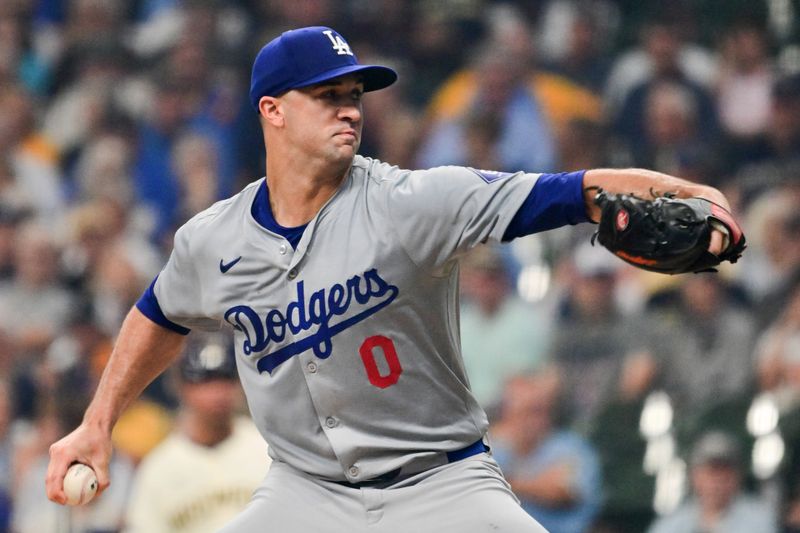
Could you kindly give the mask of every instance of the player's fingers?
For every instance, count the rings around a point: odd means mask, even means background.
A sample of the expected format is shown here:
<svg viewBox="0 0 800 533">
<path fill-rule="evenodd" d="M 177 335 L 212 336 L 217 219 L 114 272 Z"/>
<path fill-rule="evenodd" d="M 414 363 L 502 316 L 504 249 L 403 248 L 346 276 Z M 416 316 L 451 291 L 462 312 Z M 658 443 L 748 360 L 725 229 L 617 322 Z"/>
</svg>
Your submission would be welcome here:
<svg viewBox="0 0 800 533">
<path fill-rule="evenodd" d="M 96 463 L 98 464 L 90 464 L 95 473 L 98 482 L 97 495 L 99 495 L 110 486 L 110 477 L 108 467 L 108 461 L 105 461 L 104 464 Z"/>
<path fill-rule="evenodd" d="M 67 456 L 58 442 L 50 446 L 50 460 L 45 481 L 47 497 L 52 501 L 64 505 L 66 502 L 66 496 L 63 491 L 63 481 L 67 470 L 72 461 Z"/>
</svg>

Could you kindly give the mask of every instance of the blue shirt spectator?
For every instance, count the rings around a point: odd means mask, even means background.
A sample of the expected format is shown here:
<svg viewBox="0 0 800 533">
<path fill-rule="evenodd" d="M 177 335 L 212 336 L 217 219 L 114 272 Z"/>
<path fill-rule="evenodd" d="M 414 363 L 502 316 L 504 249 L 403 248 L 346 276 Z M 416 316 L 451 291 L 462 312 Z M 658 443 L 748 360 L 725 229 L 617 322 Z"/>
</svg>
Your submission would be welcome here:
<svg viewBox="0 0 800 533">
<path fill-rule="evenodd" d="M 764 502 L 745 496 L 738 496 L 729 506 L 712 529 L 702 529 L 702 520 L 703 511 L 700 504 L 695 501 L 689 502 L 681 507 L 674 513 L 660 519 L 650 528 L 649 533 L 680 533 L 698 531 L 713 533 L 749 533 L 753 532 L 768 533 L 776 533 L 775 514 Z"/>
<path fill-rule="evenodd" d="M 602 503 L 602 484 L 599 460 L 591 444 L 575 432 L 554 427 L 553 416 L 559 389 L 558 377 L 554 374 L 542 373 L 537 375 L 514 377 L 507 383 L 503 400 L 502 416 L 496 427 L 492 448 L 494 456 L 521 502 L 523 508 L 551 533 L 579 533 L 589 531 Z"/>
<path fill-rule="evenodd" d="M 774 509 L 765 501 L 745 494 L 742 488 L 742 468 L 744 460 L 739 444 L 731 434 L 717 430 L 712 430 L 703 434 L 694 445 L 689 459 L 690 469 L 689 474 L 693 493 L 689 500 L 672 513 L 656 520 L 648 533 L 677 533 L 692 532 L 715 533 L 777 533 L 777 517 Z"/>
</svg>

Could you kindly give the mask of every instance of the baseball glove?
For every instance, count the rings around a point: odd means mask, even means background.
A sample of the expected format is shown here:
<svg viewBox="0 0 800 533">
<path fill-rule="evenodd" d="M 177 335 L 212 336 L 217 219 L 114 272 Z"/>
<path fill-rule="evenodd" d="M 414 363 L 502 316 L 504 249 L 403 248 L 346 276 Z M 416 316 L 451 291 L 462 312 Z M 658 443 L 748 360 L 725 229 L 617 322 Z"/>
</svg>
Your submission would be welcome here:
<svg viewBox="0 0 800 533">
<path fill-rule="evenodd" d="M 611 194 L 598 188 L 594 201 L 601 209 L 601 218 L 597 230 L 592 238 L 592 245 L 596 240 L 614 254 L 632 265 L 643 269 L 666 274 L 677 274 L 689 272 L 716 271 L 715 267 L 723 261 L 736 262 L 746 247 L 744 234 L 730 213 L 719 205 L 702 198 L 679 199 L 671 194 L 645 199 L 630 194 Z M 727 233 L 723 252 L 717 256 L 707 251 L 714 228 Z"/>
</svg>

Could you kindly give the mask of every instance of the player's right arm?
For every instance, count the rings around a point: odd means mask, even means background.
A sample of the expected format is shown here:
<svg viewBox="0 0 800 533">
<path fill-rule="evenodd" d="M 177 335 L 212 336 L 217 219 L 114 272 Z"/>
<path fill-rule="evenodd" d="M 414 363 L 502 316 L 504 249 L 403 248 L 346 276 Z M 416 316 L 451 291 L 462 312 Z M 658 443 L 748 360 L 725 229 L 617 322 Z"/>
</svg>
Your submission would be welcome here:
<svg viewBox="0 0 800 533">
<path fill-rule="evenodd" d="M 103 491 L 110 483 L 108 469 L 112 451 L 111 432 L 121 413 L 139 396 L 146 386 L 169 366 L 181 352 L 186 336 L 157 324 L 135 307 L 129 312 L 122 326 L 109 361 L 101 377 L 98 387 L 79 427 L 50 447 L 50 460 L 46 480 L 46 491 L 49 499 L 63 505 L 66 500 L 62 487 L 64 477 L 69 466 L 76 461 L 92 466 L 96 474 L 99 484 L 98 492 Z"/>
</svg>

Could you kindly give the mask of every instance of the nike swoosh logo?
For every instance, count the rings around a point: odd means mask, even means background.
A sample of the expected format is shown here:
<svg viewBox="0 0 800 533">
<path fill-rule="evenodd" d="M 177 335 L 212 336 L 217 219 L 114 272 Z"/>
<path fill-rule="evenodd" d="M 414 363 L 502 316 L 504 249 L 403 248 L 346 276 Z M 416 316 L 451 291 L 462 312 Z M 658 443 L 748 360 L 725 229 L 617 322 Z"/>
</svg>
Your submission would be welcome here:
<svg viewBox="0 0 800 533">
<path fill-rule="evenodd" d="M 225 264 L 221 258 L 220 261 L 219 268 L 221 273 L 226 273 L 242 259 L 242 256 L 239 256 L 239 257 Z"/>
</svg>

